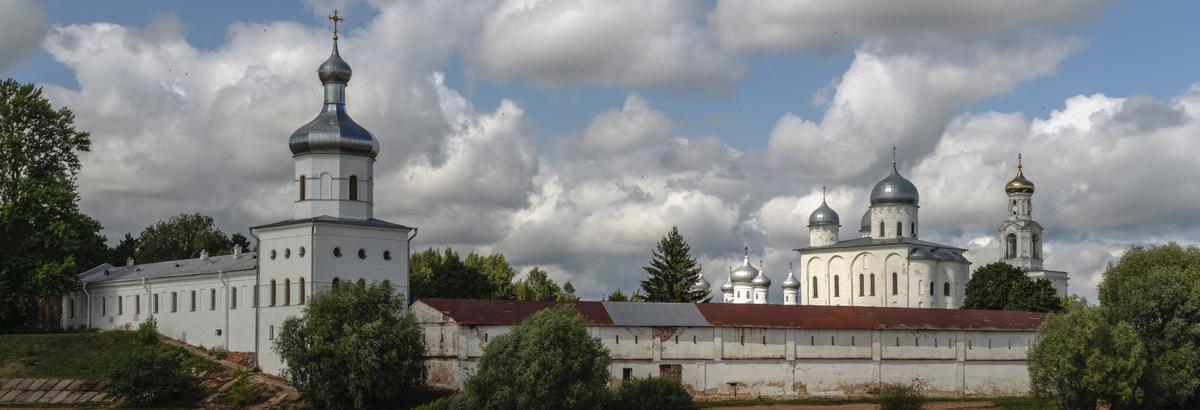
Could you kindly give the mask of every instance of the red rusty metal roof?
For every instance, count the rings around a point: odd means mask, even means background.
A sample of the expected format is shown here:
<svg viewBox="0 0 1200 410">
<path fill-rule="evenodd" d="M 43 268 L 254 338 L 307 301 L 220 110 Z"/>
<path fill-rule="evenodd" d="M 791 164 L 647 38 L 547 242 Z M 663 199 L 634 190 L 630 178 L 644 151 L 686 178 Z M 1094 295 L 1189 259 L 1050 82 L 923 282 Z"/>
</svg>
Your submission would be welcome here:
<svg viewBox="0 0 1200 410">
<path fill-rule="evenodd" d="M 1044 314 L 1031 312 L 943 309 L 835 306 L 820 306 L 733 304 L 697 304 L 698 308 L 707 321 L 714 326 L 781 328 L 868 330 L 906 329 L 919 330 L 1008 330 L 1015 331 L 1036 330 L 1044 318 Z"/>
<path fill-rule="evenodd" d="M 517 324 L 529 316 L 543 309 L 560 305 L 573 305 L 576 311 L 584 318 L 586 323 L 590 325 L 613 325 L 612 320 L 600 302 L 559 302 L 537 301 L 487 300 L 463 299 L 442 299 L 433 298 L 418 300 L 449 316 L 462 325 L 474 326 L 481 325 L 513 325 Z"/>
<path fill-rule="evenodd" d="M 1040 313 L 1009 311 L 870 307 L 832 306 L 804 306 L 769 304 L 694 304 L 704 318 L 711 326 L 730 327 L 866 330 L 962 330 L 1027 331 L 1036 330 L 1046 315 Z M 613 326 L 614 322 L 601 302 L 548 302 L 493 300 L 422 299 L 420 301 L 447 315 L 462 325 L 513 325 L 539 310 L 556 305 L 573 305 L 589 325 Z M 644 307 L 650 311 L 659 308 L 662 304 L 648 304 Z"/>
</svg>

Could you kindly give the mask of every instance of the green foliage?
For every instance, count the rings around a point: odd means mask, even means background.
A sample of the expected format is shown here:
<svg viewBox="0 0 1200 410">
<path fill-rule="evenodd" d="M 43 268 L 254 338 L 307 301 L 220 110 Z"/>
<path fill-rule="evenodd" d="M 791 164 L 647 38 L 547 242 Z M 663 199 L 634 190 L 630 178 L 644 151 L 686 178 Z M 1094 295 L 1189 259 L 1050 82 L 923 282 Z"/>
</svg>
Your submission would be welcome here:
<svg viewBox="0 0 1200 410">
<path fill-rule="evenodd" d="M 507 261 L 503 254 L 497 253 L 485 256 L 473 252 L 464 260 L 464 265 L 469 268 L 481 272 L 489 283 L 492 291 L 490 299 L 510 300 L 515 299 L 515 286 L 513 282 L 516 271 Z"/>
<path fill-rule="evenodd" d="M 233 243 L 222 230 L 216 227 L 212 217 L 196 213 L 176 215 L 165 221 L 160 221 L 144 229 L 137 239 L 136 259 L 138 263 L 144 263 L 195 258 L 204 250 L 210 251 L 213 255 L 231 253 Z"/>
<path fill-rule="evenodd" d="M 927 400 L 920 390 L 918 386 L 914 384 L 885 384 L 880 388 L 879 400 L 880 410 L 919 410 L 924 406 Z"/>
<path fill-rule="evenodd" d="M 251 244 L 246 236 L 239 232 L 240 233 L 234 233 L 230 238 L 230 242 L 234 245 L 239 247 L 244 250 L 252 250 Z"/>
<path fill-rule="evenodd" d="M 1030 350 L 1028 363 L 1032 390 L 1040 397 L 1055 399 L 1065 409 L 1094 409 L 1100 400 L 1117 408 L 1136 408 L 1143 396 L 1143 390 L 1136 384 L 1146 367 L 1146 353 L 1133 328 L 1123 321 L 1115 325 L 1105 322 L 1099 309 L 1074 302 L 1065 314 L 1051 314 L 1040 326 L 1038 343 Z"/>
<path fill-rule="evenodd" d="M 0 82 L 0 332 L 33 327 L 35 300 L 61 294 L 74 283 L 76 273 L 102 263 L 106 258 L 107 248 L 100 233 L 101 225 L 78 209 L 75 178 L 80 166 L 78 153 L 90 150 L 90 135 L 74 128 L 74 114 L 67 108 L 55 109 L 36 86 L 8 79 Z"/>
<path fill-rule="evenodd" d="M 418 298 L 511 299 L 514 291 L 512 281 L 513 270 L 501 253 L 483 256 L 473 253 L 468 255 L 465 262 L 452 248 L 446 248 L 440 251 L 431 248 L 411 255 L 411 268 L 410 285 L 413 290 L 414 300 Z"/>
<path fill-rule="evenodd" d="M 618 289 L 606 297 L 605 301 L 616 302 L 638 302 L 645 301 L 645 298 L 640 294 L 640 290 L 636 290 L 630 295 L 626 295 L 619 289 Z"/>
<path fill-rule="evenodd" d="M 578 300 L 573 286 L 568 282 L 561 287 L 549 277 L 547 272 L 539 267 L 534 267 L 529 271 L 524 279 L 517 281 L 514 285 L 516 300 L 537 301 L 574 301 Z"/>
<path fill-rule="evenodd" d="M 701 273 L 696 261 L 690 255 L 690 247 L 682 237 L 677 227 L 673 227 L 671 231 L 659 242 L 656 248 L 652 253 L 652 259 L 649 266 L 643 268 L 650 277 L 640 283 L 647 302 L 682 302 L 687 303 L 706 302 L 709 298 L 709 293 L 701 291 L 692 291 L 691 287 L 696 283 Z"/>
<path fill-rule="evenodd" d="M 286 365 L 285 375 L 294 386 L 316 405 L 329 408 L 373 408 L 388 407 L 400 402 L 423 385 L 425 372 L 423 336 L 413 315 L 404 313 L 404 299 L 386 281 L 378 284 L 345 284 L 315 295 L 305 308 L 304 314 L 286 319 L 273 346 Z"/>
<path fill-rule="evenodd" d="M 159 332 L 158 332 L 156 319 L 152 317 L 140 324 L 135 332 L 136 338 L 138 341 L 144 345 L 154 345 L 159 343 Z"/>
<path fill-rule="evenodd" d="M 542 310 L 527 318 L 507 334 L 495 338 L 486 348 L 477 374 L 467 381 L 462 392 L 447 401 L 456 408 L 505 409 L 597 409 L 605 407 L 610 396 L 608 367 L 610 362 L 608 353 L 599 340 L 588 334 L 584 320 L 569 305 Z"/>
<path fill-rule="evenodd" d="M 108 390 L 117 396 L 124 397 L 130 404 L 143 405 L 156 405 L 185 402 L 195 397 L 200 390 L 199 379 L 189 371 L 185 364 L 188 354 L 181 349 L 171 345 L 159 345 L 139 346 L 130 350 L 127 356 L 108 377 L 112 380 Z"/>
<path fill-rule="evenodd" d="M 252 403 L 259 401 L 261 393 L 252 380 L 251 374 L 244 370 L 239 370 L 234 381 L 230 386 L 225 397 L 225 404 L 234 408 L 243 408 Z"/>
<path fill-rule="evenodd" d="M 136 256 L 137 244 L 137 239 L 132 234 L 127 232 L 123 238 L 121 239 L 116 247 L 110 249 L 108 258 L 109 262 L 115 266 L 124 266 L 128 258 L 132 258 Z"/>
<path fill-rule="evenodd" d="M 1003 262 L 996 262 L 981 267 L 975 271 L 966 285 L 963 309 L 1010 310 L 1041 312 L 1062 311 L 1062 300 L 1058 297 L 1049 281 L 1042 279 L 1035 280 L 1027 276 L 1021 269 Z"/>
<path fill-rule="evenodd" d="M 1146 370 L 1137 383 L 1144 393 L 1141 406 L 1149 408 L 1200 408 L 1200 250 L 1195 247 L 1183 247 L 1172 243 L 1157 247 L 1135 247 L 1128 250 L 1117 263 L 1107 269 L 1099 289 L 1101 312 L 1107 323 L 1127 323 L 1139 337 L 1148 361 Z"/>
<path fill-rule="evenodd" d="M 122 331 L 92 332 L 11 334 L 0 335 L 0 377 L 11 378 L 66 378 L 99 379 L 106 378 L 125 357 L 130 347 L 140 345 L 135 332 Z"/>
<path fill-rule="evenodd" d="M 615 400 L 612 407 L 616 408 L 634 410 L 642 409 L 646 410 L 669 409 L 695 409 L 696 407 L 691 396 L 677 380 L 665 378 L 653 378 L 636 379 L 623 382 L 617 391 Z"/>
</svg>

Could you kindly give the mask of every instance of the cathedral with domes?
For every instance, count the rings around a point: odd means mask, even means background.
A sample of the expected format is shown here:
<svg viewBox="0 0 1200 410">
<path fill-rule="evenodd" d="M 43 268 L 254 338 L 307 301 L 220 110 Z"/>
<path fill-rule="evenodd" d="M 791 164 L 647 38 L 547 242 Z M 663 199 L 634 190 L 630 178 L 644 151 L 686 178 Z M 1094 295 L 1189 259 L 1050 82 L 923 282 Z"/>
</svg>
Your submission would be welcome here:
<svg viewBox="0 0 1200 410">
<path fill-rule="evenodd" d="M 810 238 L 808 246 L 797 248 L 799 273 L 795 272 L 790 262 L 786 278 L 780 283 L 783 293 L 783 305 L 859 306 L 956 309 L 962 305 L 972 263 L 965 257 L 966 249 L 919 239 L 919 191 L 915 185 L 900 174 L 893 159 L 891 172 L 872 188 L 869 205 L 859 220 L 859 237 L 844 240 L 839 237 L 841 218 L 823 198 L 820 206 L 810 214 L 808 225 Z M 1035 185 L 1023 175 L 1023 165 L 1019 156 L 1017 174 L 1004 188 L 1008 198 L 1008 216 L 998 229 L 1001 248 L 998 260 L 1023 269 L 1029 277 L 1048 280 L 1060 296 L 1067 294 L 1068 273 L 1044 269 L 1042 261 L 1042 226 L 1031 217 L 1031 201 Z M 748 247 L 742 265 L 731 269 L 721 289 L 723 303 L 768 304 L 771 282 L 761 261 L 757 267 L 751 265 Z M 700 277 L 693 289 L 708 289 L 707 279 Z"/>
</svg>

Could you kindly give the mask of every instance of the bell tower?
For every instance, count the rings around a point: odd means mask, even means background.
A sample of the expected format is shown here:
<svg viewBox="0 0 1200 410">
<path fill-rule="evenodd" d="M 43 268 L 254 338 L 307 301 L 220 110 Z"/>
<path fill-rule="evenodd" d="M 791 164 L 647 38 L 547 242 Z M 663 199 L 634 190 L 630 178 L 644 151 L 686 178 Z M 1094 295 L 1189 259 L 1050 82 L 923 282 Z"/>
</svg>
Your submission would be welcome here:
<svg viewBox="0 0 1200 410">
<path fill-rule="evenodd" d="M 999 260 L 1022 269 L 1031 278 L 1049 280 L 1059 296 L 1065 296 L 1067 292 L 1068 275 L 1066 272 L 1045 270 L 1043 266 L 1043 227 L 1032 218 L 1032 196 L 1035 190 L 1035 185 L 1023 175 L 1022 155 L 1018 154 L 1017 175 L 1004 186 L 1007 197 L 1007 218 L 998 229 L 1000 243 Z"/>
</svg>

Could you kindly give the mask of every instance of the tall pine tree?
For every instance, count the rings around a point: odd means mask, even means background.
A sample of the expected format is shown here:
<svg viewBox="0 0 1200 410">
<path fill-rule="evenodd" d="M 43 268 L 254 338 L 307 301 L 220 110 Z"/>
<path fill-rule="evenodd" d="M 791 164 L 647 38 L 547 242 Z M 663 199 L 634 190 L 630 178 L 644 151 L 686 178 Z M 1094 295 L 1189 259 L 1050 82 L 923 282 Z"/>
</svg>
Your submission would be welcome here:
<svg viewBox="0 0 1200 410">
<path fill-rule="evenodd" d="M 707 301 L 709 297 L 707 292 L 691 289 L 700 276 L 701 271 L 695 259 L 690 256 L 690 246 L 684 241 L 677 227 L 673 227 L 671 231 L 659 242 L 656 249 L 652 252 L 653 258 L 650 262 L 650 266 L 642 268 L 648 273 L 649 277 L 641 283 L 645 301 L 652 302 L 673 302 L 694 303 Z"/>
</svg>

